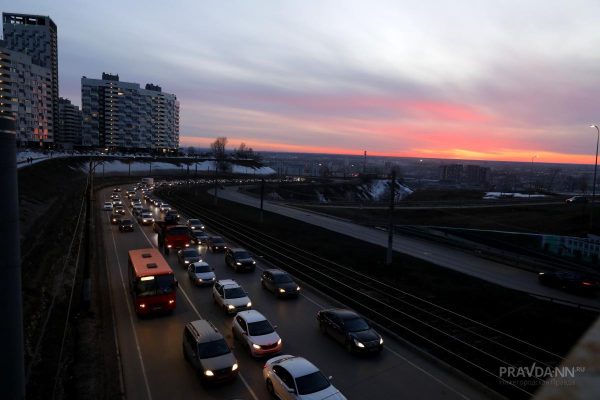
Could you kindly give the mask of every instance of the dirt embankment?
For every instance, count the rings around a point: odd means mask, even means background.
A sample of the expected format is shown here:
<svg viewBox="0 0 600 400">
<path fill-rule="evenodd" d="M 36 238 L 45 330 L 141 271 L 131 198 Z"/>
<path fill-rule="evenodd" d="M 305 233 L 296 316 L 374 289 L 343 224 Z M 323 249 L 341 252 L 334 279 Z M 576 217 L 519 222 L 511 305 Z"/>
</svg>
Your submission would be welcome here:
<svg viewBox="0 0 600 400">
<path fill-rule="evenodd" d="M 82 305 L 82 279 L 81 258 L 79 270 L 76 263 L 84 221 L 82 209 L 86 185 L 86 176 L 81 170 L 81 160 L 55 159 L 20 169 L 18 174 L 19 196 L 25 356 L 28 399 L 118 398 L 118 381 L 112 330 L 108 305 L 102 302 L 106 297 L 100 293 L 103 289 L 95 287 L 89 310 Z M 92 265 L 92 281 L 97 285 L 101 285 L 101 269 Z M 98 244 L 93 242 L 92 249 Z"/>
</svg>

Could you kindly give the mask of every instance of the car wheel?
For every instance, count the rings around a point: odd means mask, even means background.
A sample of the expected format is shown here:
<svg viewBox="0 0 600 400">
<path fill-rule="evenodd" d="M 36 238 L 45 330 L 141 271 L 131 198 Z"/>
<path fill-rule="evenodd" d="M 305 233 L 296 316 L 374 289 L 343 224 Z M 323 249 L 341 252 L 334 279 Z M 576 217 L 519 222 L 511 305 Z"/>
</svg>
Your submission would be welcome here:
<svg viewBox="0 0 600 400">
<path fill-rule="evenodd" d="M 271 397 L 275 397 L 275 393 L 273 385 L 270 379 L 268 379 L 266 380 L 266 384 L 267 390 L 268 392 Z"/>
<path fill-rule="evenodd" d="M 353 342 L 347 341 L 345 345 L 346 350 L 350 353 L 354 352 L 353 351 L 353 348 L 352 343 Z"/>
<path fill-rule="evenodd" d="M 326 327 L 324 323 L 320 322 L 319 325 L 320 331 L 322 334 L 326 334 L 327 332 L 327 331 Z"/>
</svg>

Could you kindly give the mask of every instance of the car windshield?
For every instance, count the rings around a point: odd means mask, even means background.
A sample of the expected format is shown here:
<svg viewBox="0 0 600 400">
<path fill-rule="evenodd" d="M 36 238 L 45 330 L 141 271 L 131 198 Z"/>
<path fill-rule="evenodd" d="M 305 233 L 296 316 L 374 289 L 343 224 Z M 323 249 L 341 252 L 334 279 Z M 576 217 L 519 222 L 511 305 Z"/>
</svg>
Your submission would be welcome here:
<svg viewBox="0 0 600 400">
<path fill-rule="evenodd" d="M 245 291 L 240 287 L 237 287 L 233 288 L 228 288 L 224 289 L 225 298 L 227 299 L 240 298 L 247 296 L 246 295 Z"/>
<path fill-rule="evenodd" d="M 194 232 L 194 234 L 196 237 L 206 237 L 207 235 L 207 234 L 201 231 L 198 231 Z"/>
<path fill-rule="evenodd" d="M 298 394 L 303 395 L 314 393 L 325 389 L 330 386 L 328 379 L 319 371 L 315 372 L 301 377 L 296 378 L 296 383 L 298 391 Z"/>
<path fill-rule="evenodd" d="M 277 283 L 292 283 L 293 281 L 289 275 L 287 274 L 275 274 L 274 277 L 274 281 Z"/>
<path fill-rule="evenodd" d="M 186 257 L 198 257 L 199 255 L 198 251 L 195 249 L 192 248 L 190 249 L 183 250 L 183 256 Z"/>
<path fill-rule="evenodd" d="M 216 244 L 220 244 L 224 243 L 223 239 L 220 237 L 213 237 L 212 240 L 212 242 Z"/>
<path fill-rule="evenodd" d="M 138 297 L 150 296 L 166 294 L 172 293 L 175 289 L 175 280 L 173 275 L 163 275 L 159 276 L 155 276 L 154 279 L 144 280 L 139 280 L 135 286 L 135 292 Z"/>
<path fill-rule="evenodd" d="M 199 266 L 196 266 L 195 269 L 195 273 L 204 273 L 211 272 L 211 267 L 208 265 L 203 265 Z"/>
<path fill-rule="evenodd" d="M 344 324 L 347 329 L 347 331 L 351 332 L 355 332 L 364 331 L 370 329 L 370 327 L 366 321 L 364 319 L 360 318 L 356 318 L 352 319 L 344 320 Z"/>
<path fill-rule="evenodd" d="M 237 259 L 244 259 L 251 258 L 251 257 L 248 252 L 244 251 L 238 251 L 234 253 L 234 257 Z"/>
<path fill-rule="evenodd" d="M 152 213 L 147 212 L 143 212 L 142 215 L 145 219 L 146 218 L 152 217 Z"/>
<path fill-rule="evenodd" d="M 204 359 L 216 357 L 226 354 L 230 353 L 230 350 L 226 343 L 224 339 L 219 339 L 214 341 L 203 343 L 198 343 L 198 350 L 199 358 Z"/>
<path fill-rule="evenodd" d="M 121 223 L 125 225 L 128 224 L 132 224 L 132 221 L 128 219 L 123 219 L 122 218 Z"/>
<path fill-rule="evenodd" d="M 271 324 L 267 320 L 264 320 L 255 322 L 248 324 L 248 334 L 251 336 L 259 336 L 269 334 L 273 332 L 274 332 L 274 330 Z"/>
<path fill-rule="evenodd" d="M 196 219 L 190 219 L 189 222 L 190 225 L 200 225 L 200 221 Z"/>
</svg>

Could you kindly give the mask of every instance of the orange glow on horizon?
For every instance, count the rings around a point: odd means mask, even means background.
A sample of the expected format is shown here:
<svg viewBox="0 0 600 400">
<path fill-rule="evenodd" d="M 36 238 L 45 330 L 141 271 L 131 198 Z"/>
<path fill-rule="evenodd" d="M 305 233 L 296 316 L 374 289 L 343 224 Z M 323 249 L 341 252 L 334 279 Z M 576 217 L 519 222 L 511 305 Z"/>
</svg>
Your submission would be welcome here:
<svg viewBox="0 0 600 400">
<path fill-rule="evenodd" d="M 536 154 L 535 163 L 594 164 L 594 155 L 582 154 L 572 154 L 551 152 L 504 149 L 493 152 L 477 151 L 461 148 L 452 148 L 450 149 L 411 149 L 404 152 L 393 152 L 371 151 L 367 149 L 369 155 L 374 156 L 447 159 L 520 162 L 531 162 L 531 158 Z M 307 153 L 354 155 L 362 156 L 364 149 L 356 149 L 340 147 L 312 146 L 262 141 L 251 138 L 234 138 L 229 141 L 228 145 L 229 149 L 235 148 L 242 142 L 256 151 Z M 181 136 L 181 147 L 198 146 L 209 148 L 216 138 L 185 136 Z"/>
</svg>

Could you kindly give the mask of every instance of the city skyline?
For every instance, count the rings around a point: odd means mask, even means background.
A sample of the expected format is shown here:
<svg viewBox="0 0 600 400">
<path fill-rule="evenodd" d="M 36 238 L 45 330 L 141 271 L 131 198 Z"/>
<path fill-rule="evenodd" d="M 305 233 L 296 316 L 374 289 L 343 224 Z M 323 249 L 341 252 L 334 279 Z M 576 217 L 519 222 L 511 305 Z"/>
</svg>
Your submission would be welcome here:
<svg viewBox="0 0 600 400">
<path fill-rule="evenodd" d="M 600 61 L 593 48 L 600 35 L 594 28 L 593 17 L 600 6 L 590 1 L 475 2 L 450 5 L 440 0 L 402 6 L 383 0 L 369 6 L 355 2 L 298 2 L 278 4 L 232 2 L 212 8 L 210 3 L 169 5 L 155 2 L 127 4 L 89 3 L 83 12 L 62 1 L 47 4 L 25 0 L 9 12 L 49 15 L 58 25 L 60 95 L 80 105 L 80 76 L 99 76 L 101 72 L 118 72 L 125 81 L 153 81 L 178 97 L 181 103 L 181 147 L 192 145 L 206 147 L 218 136 L 227 136 L 232 147 L 243 141 L 258 151 L 280 151 L 359 154 L 366 149 L 372 155 L 517 161 L 556 162 L 593 164 L 596 132 L 588 127 L 600 120 L 594 101 L 600 85 L 596 72 Z"/>
</svg>

